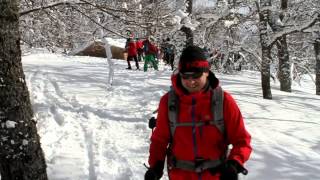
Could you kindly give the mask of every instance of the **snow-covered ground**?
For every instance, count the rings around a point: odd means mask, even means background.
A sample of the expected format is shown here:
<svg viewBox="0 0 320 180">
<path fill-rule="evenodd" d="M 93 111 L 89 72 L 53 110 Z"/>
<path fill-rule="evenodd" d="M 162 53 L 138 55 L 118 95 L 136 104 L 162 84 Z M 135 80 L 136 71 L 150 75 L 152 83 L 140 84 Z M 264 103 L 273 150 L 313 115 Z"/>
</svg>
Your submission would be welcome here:
<svg viewBox="0 0 320 180">
<path fill-rule="evenodd" d="M 160 97 L 169 89 L 171 72 L 169 67 L 160 66 L 160 71 L 151 70 L 147 72 L 132 70 L 126 70 L 126 61 L 115 60 L 115 74 L 114 83 L 111 88 L 107 88 L 108 68 L 106 60 L 101 58 L 77 57 L 69 57 L 61 55 L 42 53 L 34 53 L 23 57 L 23 64 L 35 114 L 38 124 L 38 130 L 41 137 L 42 146 L 45 152 L 50 180 L 141 180 L 146 170 L 143 164 L 147 162 L 150 131 L 147 126 L 147 121 L 157 107 Z M 221 81 L 222 87 L 233 94 L 239 105 L 245 118 L 245 122 L 252 137 L 253 152 L 251 158 L 246 165 L 250 173 L 240 179 L 253 180 L 320 180 L 320 106 L 320 96 L 314 95 L 315 87 L 311 80 L 306 79 L 302 81 L 303 88 L 294 84 L 292 93 L 279 92 L 279 85 L 272 83 L 273 100 L 264 100 L 261 96 L 260 74 L 255 72 L 243 72 L 236 75 L 227 75 L 217 74 Z"/>
</svg>

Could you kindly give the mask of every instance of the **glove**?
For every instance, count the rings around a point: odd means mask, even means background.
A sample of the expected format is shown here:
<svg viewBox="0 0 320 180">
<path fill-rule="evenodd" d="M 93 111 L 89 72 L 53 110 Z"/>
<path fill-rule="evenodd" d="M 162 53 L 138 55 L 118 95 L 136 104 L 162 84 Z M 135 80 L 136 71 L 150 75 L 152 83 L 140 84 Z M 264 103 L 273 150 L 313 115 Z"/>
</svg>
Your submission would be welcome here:
<svg viewBox="0 0 320 180">
<path fill-rule="evenodd" d="M 158 176 L 155 171 L 151 168 L 149 168 L 146 172 L 144 178 L 144 180 L 159 180 L 161 177 Z"/>
<path fill-rule="evenodd" d="M 220 180 L 238 180 L 238 166 L 242 166 L 236 161 L 234 160 L 230 160 L 226 162 L 223 166 L 220 172 L 221 172 Z"/>
<path fill-rule="evenodd" d="M 228 160 L 224 165 L 224 166 L 221 171 L 221 173 L 220 180 L 238 180 L 238 173 L 243 173 L 241 174 L 246 175 L 248 174 L 248 170 L 244 168 L 241 164 L 237 163 L 239 162 L 235 160 Z"/>
<path fill-rule="evenodd" d="M 156 125 L 157 119 L 155 117 L 151 117 L 149 120 L 149 123 L 148 124 L 150 129 L 152 129 L 156 127 Z"/>
<path fill-rule="evenodd" d="M 162 177 L 163 173 L 164 165 L 164 161 L 157 161 L 157 162 L 154 167 L 148 169 L 145 174 L 144 179 L 147 180 L 158 180 Z"/>
<path fill-rule="evenodd" d="M 238 180 L 238 173 L 241 173 L 245 175 L 249 172 L 243 167 L 235 160 L 228 160 L 228 161 L 224 163 L 217 167 L 208 169 L 211 174 L 214 175 L 219 172 L 220 172 L 220 180 Z"/>
</svg>

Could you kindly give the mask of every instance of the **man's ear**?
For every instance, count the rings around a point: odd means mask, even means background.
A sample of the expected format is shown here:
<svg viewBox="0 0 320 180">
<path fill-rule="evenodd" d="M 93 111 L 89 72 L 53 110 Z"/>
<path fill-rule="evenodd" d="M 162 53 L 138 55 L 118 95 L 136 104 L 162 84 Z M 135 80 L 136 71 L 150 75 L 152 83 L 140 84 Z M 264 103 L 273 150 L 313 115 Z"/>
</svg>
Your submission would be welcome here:
<svg viewBox="0 0 320 180">
<path fill-rule="evenodd" d="M 209 72 L 204 72 L 204 74 L 207 78 L 209 76 Z"/>
</svg>

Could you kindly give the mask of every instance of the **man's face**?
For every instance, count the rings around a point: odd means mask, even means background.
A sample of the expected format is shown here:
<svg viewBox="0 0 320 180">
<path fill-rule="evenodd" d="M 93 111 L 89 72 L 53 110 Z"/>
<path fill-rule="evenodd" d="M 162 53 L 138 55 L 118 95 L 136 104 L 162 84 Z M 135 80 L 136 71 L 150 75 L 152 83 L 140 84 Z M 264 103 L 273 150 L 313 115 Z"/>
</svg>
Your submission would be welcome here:
<svg viewBox="0 0 320 180">
<path fill-rule="evenodd" d="M 201 91 L 205 86 L 207 82 L 207 78 L 209 75 L 209 73 L 207 72 L 188 72 L 184 73 L 180 73 L 181 80 L 183 87 L 187 89 L 189 93 L 197 92 Z"/>
</svg>

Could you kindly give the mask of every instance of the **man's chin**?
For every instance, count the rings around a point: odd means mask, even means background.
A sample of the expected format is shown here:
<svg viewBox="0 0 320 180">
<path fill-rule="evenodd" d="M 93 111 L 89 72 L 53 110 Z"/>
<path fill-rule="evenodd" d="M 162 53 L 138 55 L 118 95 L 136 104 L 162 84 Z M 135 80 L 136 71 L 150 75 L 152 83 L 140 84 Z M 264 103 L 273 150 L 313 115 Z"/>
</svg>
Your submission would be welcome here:
<svg viewBox="0 0 320 180">
<path fill-rule="evenodd" d="M 195 87 L 196 88 L 189 88 L 187 89 L 189 93 L 193 93 L 199 91 L 199 88 Z"/>
</svg>

